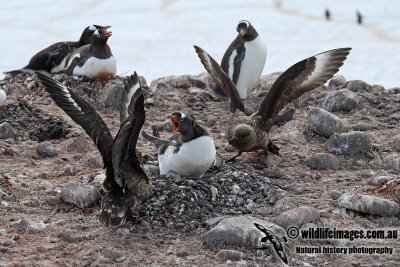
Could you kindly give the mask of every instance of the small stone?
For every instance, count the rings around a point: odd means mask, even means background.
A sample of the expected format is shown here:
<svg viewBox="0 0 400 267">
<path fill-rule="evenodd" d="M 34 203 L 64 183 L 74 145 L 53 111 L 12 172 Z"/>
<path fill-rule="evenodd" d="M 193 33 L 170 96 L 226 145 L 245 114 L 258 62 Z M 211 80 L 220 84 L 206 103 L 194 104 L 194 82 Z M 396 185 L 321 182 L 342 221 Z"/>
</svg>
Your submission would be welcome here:
<svg viewBox="0 0 400 267">
<path fill-rule="evenodd" d="M 44 142 L 38 144 L 37 149 L 37 153 L 42 156 L 45 157 L 53 157 L 57 156 L 58 153 L 57 152 L 53 145 L 48 141 L 44 141 Z"/>
<path fill-rule="evenodd" d="M 298 205 L 297 206 L 298 201 L 291 197 L 283 197 L 276 202 L 274 206 L 275 211 L 279 213 L 285 212 L 285 211 L 296 208 Z"/>
<path fill-rule="evenodd" d="M 91 158 L 87 160 L 86 165 L 93 168 L 103 168 L 104 164 L 103 161 L 102 156 L 96 156 L 98 157 Z"/>
<path fill-rule="evenodd" d="M 242 189 L 236 184 L 233 185 L 231 190 L 232 194 L 237 195 Z"/>
<path fill-rule="evenodd" d="M 397 155 L 393 154 L 388 156 L 384 159 L 385 167 L 387 169 L 392 169 L 398 171 L 400 171 L 400 157 Z"/>
<path fill-rule="evenodd" d="M 321 108 L 313 107 L 307 116 L 307 120 L 311 127 L 314 132 L 325 137 L 329 137 L 336 133 L 343 133 L 348 131 L 348 127 L 344 121 L 338 117 L 331 113 Z"/>
<path fill-rule="evenodd" d="M 319 153 L 310 157 L 308 161 L 308 165 L 311 169 L 318 170 L 328 170 L 326 169 L 336 170 L 340 169 L 340 166 L 339 161 L 336 156 L 326 153 Z"/>
<path fill-rule="evenodd" d="M 286 106 L 285 107 L 281 112 L 280 111 L 274 122 L 275 125 L 281 126 L 288 122 L 292 120 L 295 112 L 295 108 L 294 105 L 290 104 Z"/>
<path fill-rule="evenodd" d="M 4 196 L 8 195 L 0 188 L 0 200 L 2 200 Z"/>
<path fill-rule="evenodd" d="M 268 167 L 266 168 L 271 168 L 278 167 L 281 162 L 282 162 L 282 158 L 280 156 L 272 154 L 270 154 L 266 157 L 263 157 L 262 159 L 262 163 Z"/>
<path fill-rule="evenodd" d="M 346 82 L 346 78 L 345 80 L 344 76 L 340 75 L 336 75 L 329 81 L 328 86 L 328 87 L 332 87 L 343 86 Z"/>
<path fill-rule="evenodd" d="M 344 133 L 337 135 L 331 137 L 326 144 L 326 148 L 328 152 L 336 154 L 347 155 L 365 154 L 366 152 L 370 151 L 371 142 L 371 138 L 367 133 L 363 132 L 355 131 L 357 132 Z"/>
<path fill-rule="evenodd" d="M 205 221 L 205 225 L 211 227 L 215 226 L 216 225 L 222 220 L 225 218 L 223 217 L 213 217 L 215 218 L 210 218 Z"/>
<path fill-rule="evenodd" d="M 371 86 L 365 82 L 361 80 L 351 80 L 353 81 L 349 81 L 346 85 L 346 89 L 347 88 L 351 91 L 355 92 L 368 91 L 368 93 L 371 89 Z"/>
<path fill-rule="evenodd" d="M 119 252 L 115 251 L 110 249 L 111 250 L 106 251 L 105 256 L 110 259 L 117 263 L 120 263 L 125 261 L 126 260 L 126 256 L 125 256 Z"/>
<path fill-rule="evenodd" d="M 67 151 L 70 152 L 86 152 L 90 146 L 89 142 L 87 141 L 86 137 L 77 137 L 72 140 L 72 141 L 67 147 Z"/>
<path fill-rule="evenodd" d="M 247 255 L 244 253 L 240 251 L 227 249 L 222 249 L 224 250 L 220 250 L 217 255 L 218 257 L 225 261 L 228 260 L 235 261 L 239 261 L 245 259 L 247 259 Z"/>
<path fill-rule="evenodd" d="M 382 184 L 390 180 L 391 179 L 393 178 L 389 176 L 376 176 L 378 177 L 373 177 L 371 180 L 371 184 L 377 186 Z"/>
<path fill-rule="evenodd" d="M 385 199 L 377 197 L 367 195 L 355 194 L 344 194 L 339 198 L 338 202 L 338 206 L 344 208 L 361 212 L 374 215 L 383 216 L 398 216 L 400 213 L 400 206 L 396 203 L 392 201 Z"/>
<path fill-rule="evenodd" d="M 47 198 L 47 203 L 52 206 L 54 206 L 62 204 L 62 199 L 60 197 L 50 196 L 51 197 Z"/>
<path fill-rule="evenodd" d="M 89 185 L 84 184 L 77 182 L 70 182 L 63 188 L 61 194 L 62 198 L 65 202 L 73 204 L 80 208 L 86 208 L 92 206 L 100 200 L 100 194 L 96 187 Z"/>
<path fill-rule="evenodd" d="M 64 169 L 64 175 L 69 176 L 75 175 L 78 171 L 77 169 L 71 166 L 66 166 Z"/>
<path fill-rule="evenodd" d="M 279 237 L 286 236 L 286 231 L 279 226 L 273 223 L 253 217 L 247 216 L 240 216 L 238 217 L 232 217 L 223 219 L 218 225 L 206 233 L 205 240 L 205 244 L 210 247 L 224 247 L 228 248 L 237 247 L 244 247 L 253 249 L 254 247 L 258 247 L 261 239 L 265 234 L 255 227 L 254 222 L 262 225 Z"/>
<path fill-rule="evenodd" d="M 46 229 L 48 225 L 46 224 L 42 221 L 37 220 L 33 220 L 26 218 L 22 220 L 21 221 L 18 226 L 20 229 L 24 230 L 25 233 L 30 234 L 35 234 L 43 232 Z"/>
<path fill-rule="evenodd" d="M 342 90 L 335 91 L 327 95 L 325 99 L 321 102 L 320 107 L 330 112 L 343 112 L 341 111 L 347 112 L 357 108 L 359 104 L 357 103 L 359 102 L 357 94 L 352 92 L 347 89 L 340 89 Z"/>
<path fill-rule="evenodd" d="M 393 146 L 395 150 L 396 151 L 400 152 L 400 134 L 398 134 L 394 136 L 393 141 Z"/>
<path fill-rule="evenodd" d="M 343 192 L 333 189 L 329 194 L 330 196 L 333 200 L 337 200 L 343 193 Z"/>
<path fill-rule="evenodd" d="M 295 227 L 299 229 L 303 224 L 317 221 L 320 217 L 319 213 L 315 208 L 308 206 L 302 206 L 297 208 L 291 209 L 279 215 L 276 220 L 276 224 L 282 227 L 287 230 L 287 229 L 291 227 Z"/>
<path fill-rule="evenodd" d="M 182 258 L 189 256 L 189 252 L 186 250 L 182 250 L 177 252 L 176 251 L 176 256 Z"/>
<path fill-rule="evenodd" d="M 8 122 L 4 122 L 0 124 L 0 139 L 4 139 L 13 138 L 13 140 L 16 136 L 16 133 L 12 126 Z"/>
<path fill-rule="evenodd" d="M 228 152 L 235 152 L 236 150 L 234 147 L 229 144 L 228 143 L 225 147 L 225 151 Z"/>
<path fill-rule="evenodd" d="M 118 230 L 117 228 L 117 233 L 121 235 L 126 235 L 130 234 L 130 232 L 128 228 L 119 228 Z"/>
<path fill-rule="evenodd" d="M 84 235 L 81 235 L 79 231 L 68 229 L 66 229 L 59 233 L 58 233 L 57 237 L 71 243 L 78 242 L 88 239 L 88 236 Z"/>
<path fill-rule="evenodd" d="M 353 129 L 356 131 L 367 131 L 371 129 L 372 127 L 369 123 L 361 122 L 359 122 L 359 123 L 353 126 Z"/>
</svg>

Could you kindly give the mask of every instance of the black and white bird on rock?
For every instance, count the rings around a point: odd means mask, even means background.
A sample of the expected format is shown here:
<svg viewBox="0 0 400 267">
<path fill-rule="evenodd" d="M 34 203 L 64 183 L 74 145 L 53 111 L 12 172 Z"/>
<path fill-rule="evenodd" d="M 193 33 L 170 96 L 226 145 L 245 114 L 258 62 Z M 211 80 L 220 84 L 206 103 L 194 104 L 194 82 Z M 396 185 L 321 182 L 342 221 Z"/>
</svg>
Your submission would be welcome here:
<svg viewBox="0 0 400 267">
<path fill-rule="evenodd" d="M 165 140 L 158 138 L 158 134 L 154 134 L 157 136 L 151 136 L 144 131 L 142 131 L 142 136 L 147 140 L 155 144 L 157 149 L 160 173 L 160 175 L 166 175 L 171 172 L 184 176 L 200 177 L 209 169 L 213 166 L 216 156 L 215 144 L 211 135 L 207 129 L 199 125 L 192 117 L 180 112 L 175 112 L 170 117 L 174 126 L 174 135 L 169 140 Z"/>
<path fill-rule="evenodd" d="M 232 42 L 226 51 L 221 62 L 221 66 L 224 71 L 235 84 L 239 94 L 242 99 L 246 99 L 248 93 L 255 85 L 261 74 L 265 64 L 267 53 L 266 45 L 250 22 L 246 20 L 242 20 L 238 22 L 236 29 L 238 33 L 237 37 Z M 217 94 L 225 94 L 224 91 L 219 88 L 216 91 Z"/>
<path fill-rule="evenodd" d="M 64 69 L 65 61 L 68 55 L 77 49 L 85 45 L 90 44 L 92 35 L 96 30 L 101 29 L 107 29 L 111 27 L 109 26 L 90 25 L 84 29 L 79 40 L 74 42 L 72 41 L 62 42 L 58 42 L 40 51 L 33 56 L 25 67 L 21 69 L 5 72 L 3 73 L 12 76 L 26 72 L 41 71 L 45 71 L 51 73 L 59 72 Z"/>
<path fill-rule="evenodd" d="M 124 119 L 114 140 L 107 126 L 103 120 L 93 108 L 84 100 L 72 91 L 50 77 L 40 72 L 35 72 L 52 98 L 60 108 L 64 110 L 74 121 L 82 127 L 91 138 L 100 152 L 102 156 L 106 170 L 106 178 L 103 184 L 106 193 L 102 196 L 100 221 L 106 225 L 121 225 L 125 223 L 130 216 L 137 217 L 138 209 L 152 196 L 152 190 L 148 179 L 142 167 L 136 154 L 136 146 L 138 136 L 145 121 L 144 98 L 139 79 L 136 73 L 128 78 L 120 103 L 120 110 L 125 111 L 121 119 Z"/>
<path fill-rule="evenodd" d="M 195 49 L 201 61 L 205 68 L 214 80 L 226 93 L 230 98 L 230 109 L 231 115 L 226 130 L 226 135 L 229 142 L 233 147 L 239 150 L 239 154 L 228 161 L 232 161 L 244 152 L 250 152 L 258 149 L 262 149 L 267 157 L 268 150 L 277 150 L 277 147 L 270 141 L 269 132 L 279 112 L 283 107 L 303 94 L 316 88 L 322 85 L 336 74 L 352 48 L 340 48 L 327 51 L 305 59 L 295 64 L 281 74 L 273 84 L 254 113 L 249 116 L 246 115 L 243 103 L 236 87 L 232 81 L 213 58 L 200 47 L 195 46 Z"/>
</svg>

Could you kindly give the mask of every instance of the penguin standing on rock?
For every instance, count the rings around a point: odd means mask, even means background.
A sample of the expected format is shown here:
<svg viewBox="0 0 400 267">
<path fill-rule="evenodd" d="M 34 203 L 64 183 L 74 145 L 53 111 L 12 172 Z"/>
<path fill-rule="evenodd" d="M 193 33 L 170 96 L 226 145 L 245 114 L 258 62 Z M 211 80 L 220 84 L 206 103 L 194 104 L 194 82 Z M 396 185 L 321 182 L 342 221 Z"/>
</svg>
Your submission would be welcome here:
<svg viewBox="0 0 400 267">
<path fill-rule="evenodd" d="M 155 136 L 151 136 L 144 131 L 142 131 L 142 136 L 147 140 L 155 144 L 157 149 L 160 172 L 160 175 L 165 175 L 170 172 L 174 172 L 182 176 L 191 177 L 201 177 L 209 168 L 213 166 L 216 156 L 216 151 L 213 139 L 208 130 L 202 127 L 190 117 L 177 111 L 170 116 L 174 126 L 173 133 L 178 135 L 173 136 L 172 140 L 162 140 Z"/>
<path fill-rule="evenodd" d="M 326 51 L 300 61 L 289 68 L 278 77 L 271 87 L 254 113 L 249 116 L 245 113 L 244 105 L 235 86 L 232 81 L 213 58 L 209 54 L 199 47 L 195 46 L 195 49 L 203 65 L 217 84 L 223 89 L 230 98 L 230 118 L 227 124 L 226 133 L 228 142 L 239 151 L 238 155 L 227 161 L 232 161 L 243 153 L 262 149 L 267 157 L 269 151 L 277 151 L 278 147 L 272 143 L 269 136 L 269 132 L 279 112 L 283 107 L 299 97 L 303 94 L 316 88 L 322 85 L 337 73 L 349 54 L 351 48 L 340 48 Z"/>
<path fill-rule="evenodd" d="M 233 41 L 228 48 L 223 57 L 221 62 L 221 66 L 224 71 L 233 82 L 235 84 L 241 98 L 242 99 L 246 99 L 248 93 L 255 85 L 261 74 L 265 64 L 267 52 L 265 42 L 260 37 L 255 29 L 248 20 L 242 20 L 238 22 L 236 29 L 238 33 L 237 37 Z M 216 90 L 218 94 L 225 94 L 220 88 Z"/>
<path fill-rule="evenodd" d="M 76 50 L 67 57 L 64 72 L 69 75 L 82 75 L 92 79 L 112 77 L 116 75 L 116 61 L 112 53 L 110 48 L 107 44 L 107 39 L 111 36 L 111 32 L 106 29 L 98 29 L 93 33 L 90 45 L 83 46 Z"/>
<path fill-rule="evenodd" d="M 101 29 L 107 29 L 111 26 L 92 25 L 85 28 L 78 42 L 59 42 L 52 45 L 40 51 L 31 58 L 28 65 L 21 69 L 12 71 L 4 72 L 4 74 L 14 76 L 26 72 L 41 71 L 45 71 L 51 73 L 62 71 L 64 68 L 65 60 L 68 55 L 76 49 L 85 45 L 90 44 L 92 35 L 96 30 Z"/>
<path fill-rule="evenodd" d="M 141 129 L 145 121 L 144 98 L 139 78 L 136 73 L 128 78 L 128 82 L 125 86 L 120 104 L 120 110 L 125 112 L 119 130 L 114 139 L 105 123 L 95 110 L 84 100 L 69 89 L 45 74 L 36 71 L 37 75 L 45 86 L 46 90 L 59 107 L 64 110 L 67 115 L 84 129 L 94 142 L 102 156 L 106 173 L 106 178 L 103 183 L 103 187 L 106 192 L 102 197 L 101 202 L 101 210 L 100 221 L 106 225 L 124 225 L 128 218 L 137 216 L 138 211 L 143 204 L 151 197 L 152 193 L 151 185 L 147 176 L 142 167 L 136 154 L 136 149 L 137 139 Z"/>
</svg>

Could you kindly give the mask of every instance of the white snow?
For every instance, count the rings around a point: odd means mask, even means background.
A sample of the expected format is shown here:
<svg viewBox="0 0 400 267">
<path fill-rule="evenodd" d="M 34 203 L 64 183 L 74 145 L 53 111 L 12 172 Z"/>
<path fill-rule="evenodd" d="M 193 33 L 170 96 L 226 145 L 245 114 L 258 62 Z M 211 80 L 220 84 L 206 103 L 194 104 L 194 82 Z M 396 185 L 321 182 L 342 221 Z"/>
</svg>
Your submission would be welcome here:
<svg viewBox="0 0 400 267">
<path fill-rule="evenodd" d="M 197 44 L 213 56 L 219 62 L 226 49 L 236 35 L 236 25 L 239 20 L 246 19 L 250 21 L 267 44 L 268 57 L 262 74 L 285 70 L 298 61 L 326 50 L 341 47 L 354 47 L 340 72 L 347 79 L 361 79 L 372 84 L 381 84 L 387 88 L 400 86 L 400 82 L 397 76 L 400 59 L 400 24 L 399 13 L 400 1 L 396 0 L 259 0 L 223 0 L 219 1 L 203 0 L 185 1 L 181 0 L 113 1 L 94 1 L 90 0 L 72 1 L 20 0 L 22 1 L 3 1 L 0 13 L 0 29 L 3 35 L 3 40 L 0 44 L 0 72 L 24 67 L 36 52 L 58 41 L 77 41 L 84 28 L 92 24 L 105 25 L 112 25 L 113 36 L 107 41 L 117 61 L 119 75 L 127 75 L 136 70 L 139 75 L 144 75 L 148 82 L 156 78 L 171 75 L 196 74 L 205 71 L 192 46 Z M 365 25 L 356 24 L 356 9 L 363 13 Z M 329 7 L 332 17 L 331 22 L 324 19 L 324 9 Z"/>
</svg>

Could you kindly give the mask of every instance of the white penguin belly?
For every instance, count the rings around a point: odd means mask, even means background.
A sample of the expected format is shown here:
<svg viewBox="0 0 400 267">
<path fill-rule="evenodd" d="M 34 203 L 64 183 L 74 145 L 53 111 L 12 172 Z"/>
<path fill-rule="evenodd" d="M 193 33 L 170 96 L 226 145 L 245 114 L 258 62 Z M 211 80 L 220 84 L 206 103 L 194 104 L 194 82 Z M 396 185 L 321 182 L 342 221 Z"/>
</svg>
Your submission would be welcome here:
<svg viewBox="0 0 400 267">
<path fill-rule="evenodd" d="M 59 72 L 64 70 L 66 62 L 67 57 L 64 57 L 64 58 L 60 64 L 52 68 L 50 72 L 53 73 Z"/>
<path fill-rule="evenodd" d="M 5 104 L 6 98 L 6 94 L 1 88 L 0 91 L 0 106 L 3 106 Z"/>
<path fill-rule="evenodd" d="M 240 95 L 241 99 L 246 99 L 248 93 L 255 85 L 261 74 L 265 64 L 267 51 L 266 50 L 266 45 L 262 39 L 258 36 L 255 40 L 245 43 L 245 55 L 242 61 L 240 71 L 237 82 L 236 86 Z"/>
<path fill-rule="evenodd" d="M 76 66 L 73 70 L 73 74 L 76 75 L 83 75 L 88 77 L 92 79 L 106 77 L 114 76 L 116 73 L 116 61 L 115 59 L 112 55 L 110 58 L 106 59 L 101 59 L 93 57 L 88 58 L 82 67 Z"/>
<path fill-rule="evenodd" d="M 177 153 L 174 153 L 176 146 L 170 146 L 166 149 L 165 153 L 158 157 L 159 162 L 160 174 L 165 176 L 169 171 L 173 171 L 183 176 L 194 176 L 198 177 L 204 174 L 212 165 L 214 161 L 216 152 L 215 147 L 213 140 L 210 136 L 203 136 L 187 142 L 182 145 Z"/>
</svg>

